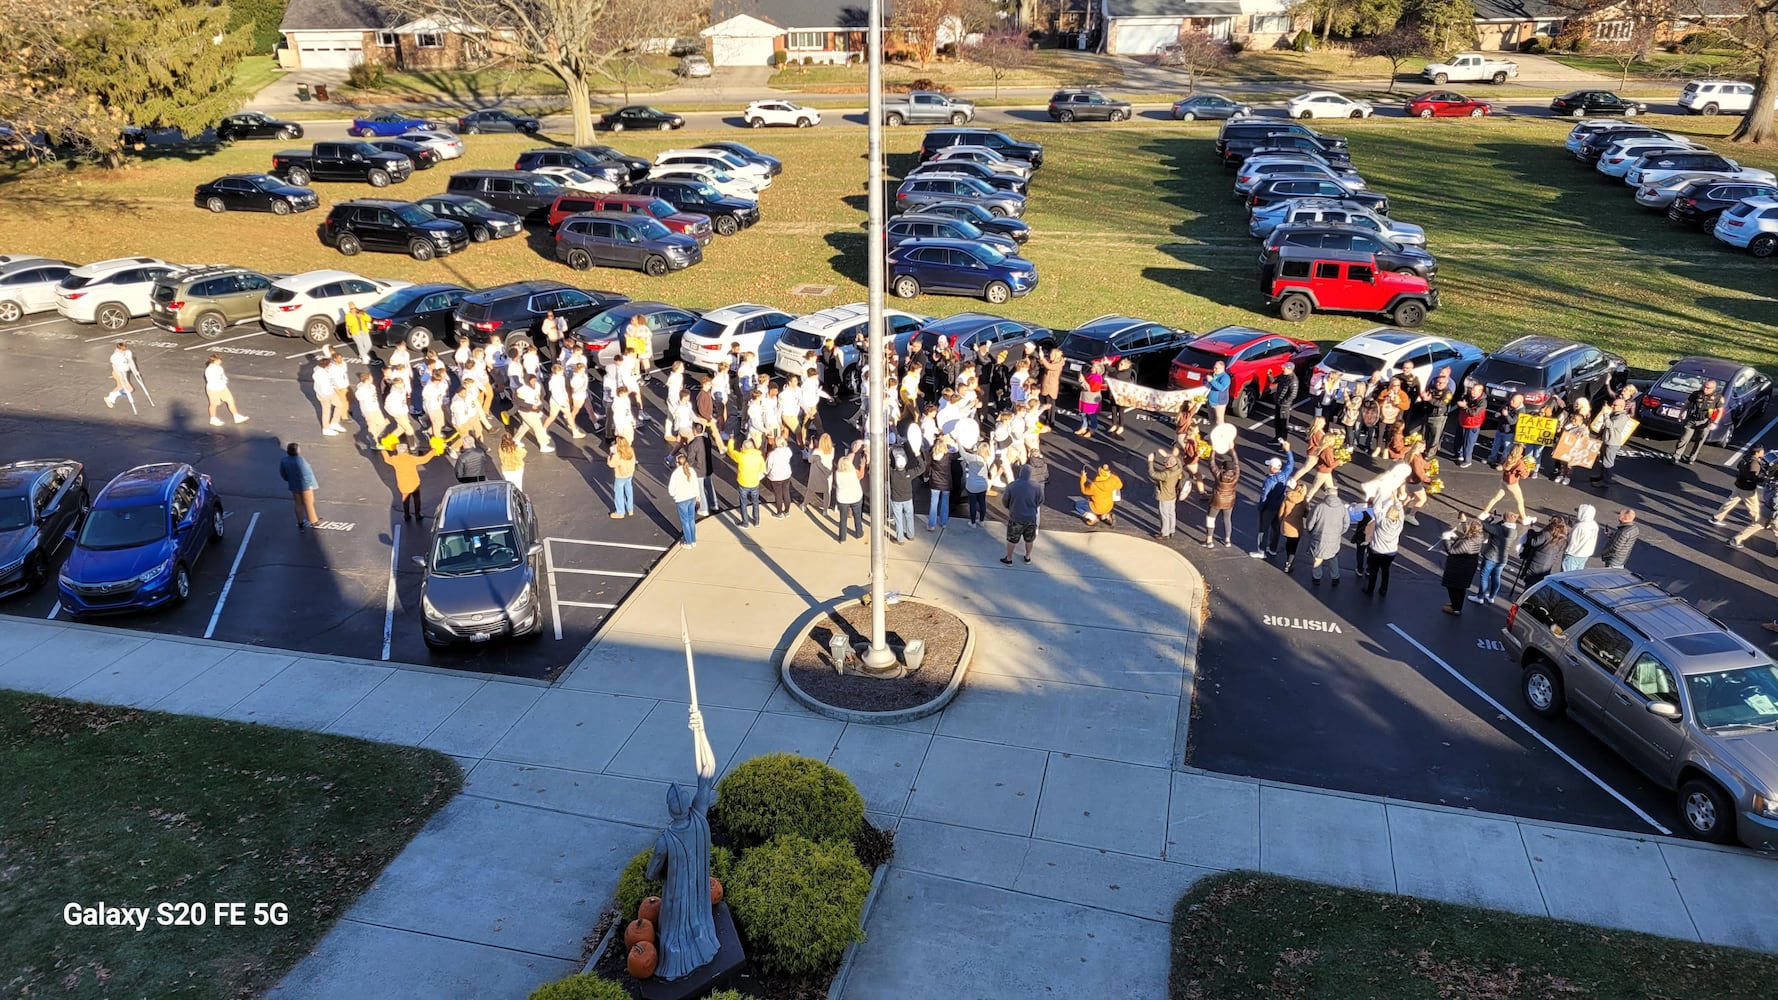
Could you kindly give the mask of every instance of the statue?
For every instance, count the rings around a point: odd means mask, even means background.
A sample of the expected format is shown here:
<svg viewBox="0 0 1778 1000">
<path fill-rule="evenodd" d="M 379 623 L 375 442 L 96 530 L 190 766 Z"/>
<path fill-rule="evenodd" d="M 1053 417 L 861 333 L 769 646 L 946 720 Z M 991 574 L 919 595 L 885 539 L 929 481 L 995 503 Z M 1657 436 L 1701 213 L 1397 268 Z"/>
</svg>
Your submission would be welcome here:
<svg viewBox="0 0 1778 1000">
<path fill-rule="evenodd" d="M 657 839 L 646 873 L 650 879 L 664 878 L 658 927 L 659 957 L 656 976 L 669 980 L 687 976 L 716 958 L 720 947 L 711 900 L 709 865 L 712 838 L 706 815 L 715 798 L 715 761 L 698 704 L 689 635 L 682 610 L 682 630 L 685 642 L 690 696 L 689 727 L 693 734 L 697 788 L 687 801 L 686 792 L 676 784 L 670 785 L 667 796 L 671 821 Z"/>
</svg>

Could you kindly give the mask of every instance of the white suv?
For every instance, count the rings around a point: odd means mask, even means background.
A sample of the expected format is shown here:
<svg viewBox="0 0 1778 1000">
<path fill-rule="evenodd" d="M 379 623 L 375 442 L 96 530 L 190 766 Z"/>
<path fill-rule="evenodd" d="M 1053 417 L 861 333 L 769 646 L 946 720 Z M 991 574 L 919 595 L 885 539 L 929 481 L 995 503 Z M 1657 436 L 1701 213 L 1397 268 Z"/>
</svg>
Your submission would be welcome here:
<svg viewBox="0 0 1778 1000">
<path fill-rule="evenodd" d="M 857 391 L 859 351 L 868 345 L 868 308 L 865 302 L 829 308 L 794 319 L 785 327 L 776 347 L 776 369 L 783 374 L 804 375 L 810 366 L 818 365 L 819 352 L 827 340 L 834 340 L 844 363 L 842 381 L 845 391 L 852 393 Z M 933 319 L 886 307 L 883 311 L 885 332 L 899 352 L 904 352 L 909 338 Z"/>
<path fill-rule="evenodd" d="M 713 187 L 721 196 L 757 202 L 761 185 L 755 177 L 731 174 L 719 168 L 705 164 L 683 163 L 659 164 L 651 167 L 647 178 L 659 180 L 689 180 Z"/>
<path fill-rule="evenodd" d="M 820 123 L 821 117 L 819 110 L 799 105 L 788 100 L 763 100 L 751 102 L 743 111 L 742 116 L 750 127 L 759 128 L 769 125 L 779 125 L 806 128 Z"/>
<path fill-rule="evenodd" d="M 1745 113 L 1750 110 L 1754 86 L 1744 82 L 1724 80 L 1689 81 L 1684 87 L 1678 101 L 1679 106 L 1692 114 L 1715 115 L 1720 112 Z"/>
<path fill-rule="evenodd" d="M 56 299 L 55 294 L 61 280 L 77 267 L 71 262 L 28 255 L 0 255 L 0 324 L 13 323 L 27 315 L 55 309 Z"/>
<path fill-rule="evenodd" d="M 719 363 L 729 358 L 729 348 L 738 341 L 743 351 L 754 353 L 760 368 L 768 368 L 776 361 L 776 347 L 784 328 L 796 317 L 771 307 L 749 303 L 739 303 L 704 313 L 681 337 L 680 357 L 688 366 L 713 373 Z"/>
<path fill-rule="evenodd" d="M 315 344 L 325 344 L 333 341 L 338 333 L 348 305 L 367 307 L 396 289 L 409 286 L 410 282 L 366 278 L 352 273 L 338 270 L 316 270 L 286 277 L 274 282 L 262 301 L 260 320 L 267 332 L 290 337 L 300 336 Z"/>
<path fill-rule="evenodd" d="M 97 323 L 105 329 L 114 331 L 123 328 L 131 318 L 147 316 L 151 308 L 151 296 L 156 280 L 182 268 L 157 258 L 131 257 L 96 262 L 75 269 L 62 280 L 56 291 L 56 307 L 62 316 L 79 323 Z"/>
<path fill-rule="evenodd" d="M 1424 386 L 1430 384 L 1440 369 L 1450 368 L 1453 380 L 1453 390 L 1460 393 L 1465 379 L 1485 357 L 1485 352 L 1475 345 L 1452 339 L 1388 327 L 1377 327 L 1338 343 L 1314 366 L 1311 383 L 1326 379 L 1346 380 L 1361 383 L 1380 372 L 1386 379 L 1398 373 L 1406 361 L 1414 362 L 1416 376 Z"/>
<path fill-rule="evenodd" d="M 1721 213 L 1713 231 L 1717 239 L 1732 246 L 1743 248 L 1755 257 L 1766 258 L 1778 253 L 1778 198 L 1766 197 L 1747 198 Z"/>
<path fill-rule="evenodd" d="M 771 185 L 770 169 L 766 165 L 746 159 L 724 150 L 713 148 L 668 149 L 656 155 L 653 163 L 658 167 L 685 165 L 696 165 L 708 167 L 752 184 L 760 191 Z"/>
</svg>

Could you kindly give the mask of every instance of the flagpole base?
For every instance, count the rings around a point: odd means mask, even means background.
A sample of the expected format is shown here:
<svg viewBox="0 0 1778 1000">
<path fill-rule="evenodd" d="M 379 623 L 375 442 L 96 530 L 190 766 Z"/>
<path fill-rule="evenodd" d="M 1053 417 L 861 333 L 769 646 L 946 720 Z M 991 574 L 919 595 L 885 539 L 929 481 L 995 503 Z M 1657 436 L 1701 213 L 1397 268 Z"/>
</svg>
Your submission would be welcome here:
<svg viewBox="0 0 1778 1000">
<path fill-rule="evenodd" d="M 862 673 L 873 676 L 886 677 L 898 677 L 906 674 L 906 669 L 893 649 L 886 644 L 878 646 L 867 646 L 859 652 L 859 666 Z"/>
</svg>

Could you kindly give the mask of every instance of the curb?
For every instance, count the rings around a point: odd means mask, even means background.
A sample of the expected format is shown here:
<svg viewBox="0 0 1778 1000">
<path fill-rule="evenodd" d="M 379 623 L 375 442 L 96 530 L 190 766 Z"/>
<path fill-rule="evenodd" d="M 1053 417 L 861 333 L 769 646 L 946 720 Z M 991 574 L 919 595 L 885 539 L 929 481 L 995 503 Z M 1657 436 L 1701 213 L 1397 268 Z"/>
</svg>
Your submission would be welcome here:
<svg viewBox="0 0 1778 1000">
<path fill-rule="evenodd" d="M 847 945 L 827 993 L 827 1000 L 839 1000 L 843 994 L 857 950 L 864 941 L 863 937 Z M 894 862 L 892 857 L 879 866 L 873 875 L 871 887 L 864 902 L 860 917 L 860 931 L 866 926 L 875 901 Z"/>
<path fill-rule="evenodd" d="M 967 618 L 929 601 L 903 596 L 899 602 L 925 605 L 955 615 L 965 628 L 965 640 L 959 661 L 945 690 L 925 703 L 910 708 L 881 712 L 868 712 L 843 708 L 828 704 L 807 693 L 797 685 L 789 669 L 789 661 L 801 647 L 820 620 L 830 612 L 862 603 L 861 598 L 853 598 L 828 607 L 818 606 L 801 616 L 790 641 L 774 652 L 775 665 L 781 682 L 796 701 L 813 712 L 838 721 L 871 725 L 893 725 L 922 719 L 943 710 L 955 697 L 966 676 L 973 656 L 975 633 Z"/>
</svg>

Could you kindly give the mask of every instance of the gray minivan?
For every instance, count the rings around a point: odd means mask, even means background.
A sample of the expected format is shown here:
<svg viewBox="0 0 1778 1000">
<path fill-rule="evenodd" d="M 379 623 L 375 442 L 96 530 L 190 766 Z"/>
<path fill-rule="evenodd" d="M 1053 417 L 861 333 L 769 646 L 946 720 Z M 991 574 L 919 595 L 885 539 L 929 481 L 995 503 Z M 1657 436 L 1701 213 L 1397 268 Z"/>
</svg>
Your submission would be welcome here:
<svg viewBox="0 0 1778 1000">
<path fill-rule="evenodd" d="M 437 506 L 427 555 L 414 557 L 423 567 L 421 598 L 423 639 L 429 647 L 438 648 L 458 643 L 482 643 L 501 636 L 538 636 L 544 628 L 541 594 L 543 545 L 533 507 L 520 489 L 508 482 L 480 482 L 450 486 Z"/>
<path fill-rule="evenodd" d="M 1716 843 L 1734 840 L 1761 850 L 1778 850 L 1778 665 L 1756 647 L 1686 601 L 1624 569 L 1592 569 L 1555 574 L 1536 583 L 1510 609 L 1503 632 L 1508 653 L 1521 667 L 1521 694 L 1532 712 L 1547 719 L 1567 715 L 1660 785 L 1677 793 L 1676 805 L 1686 834 Z"/>
<path fill-rule="evenodd" d="M 664 224 L 650 216 L 616 212 L 587 212 L 573 215 L 562 221 L 556 232 L 555 251 L 557 259 L 577 270 L 585 270 L 594 266 L 638 269 L 656 278 L 692 266 L 702 261 L 702 247 L 694 237 L 671 231 Z"/>
<path fill-rule="evenodd" d="M 471 170 L 452 174 L 447 185 L 447 193 L 476 197 L 501 211 L 517 215 L 527 222 L 547 223 L 549 212 L 556 199 L 568 190 L 552 177 L 528 171 L 512 170 Z"/>
</svg>

